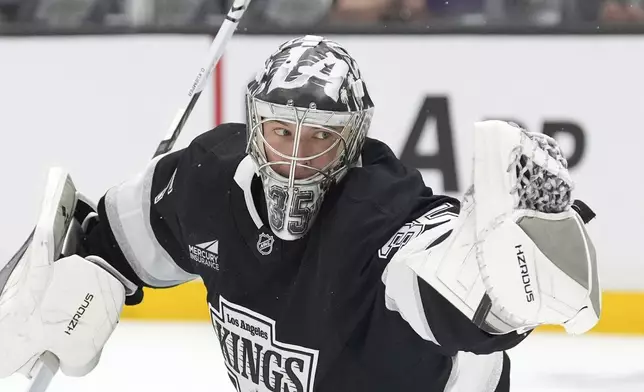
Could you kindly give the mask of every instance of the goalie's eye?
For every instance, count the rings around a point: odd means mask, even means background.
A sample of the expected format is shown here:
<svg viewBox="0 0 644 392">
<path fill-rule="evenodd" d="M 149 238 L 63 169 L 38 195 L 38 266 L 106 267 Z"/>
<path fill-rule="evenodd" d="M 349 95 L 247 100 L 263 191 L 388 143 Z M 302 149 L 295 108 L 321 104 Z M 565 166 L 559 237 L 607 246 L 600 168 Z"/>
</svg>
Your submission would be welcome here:
<svg viewBox="0 0 644 392">
<path fill-rule="evenodd" d="M 273 131 L 276 135 L 281 136 L 290 136 L 291 134 L 291 132 L 289 130 L 281 128 L 277 128 L 273 129 Z"/>
<path fill-rule="evenodd" d="M 328 139 L 332 136 L 331 132 L 325 131 L 319 131 L 314 134 L 313 137 L 320 140 L 324 140 Z"/>
</svg>

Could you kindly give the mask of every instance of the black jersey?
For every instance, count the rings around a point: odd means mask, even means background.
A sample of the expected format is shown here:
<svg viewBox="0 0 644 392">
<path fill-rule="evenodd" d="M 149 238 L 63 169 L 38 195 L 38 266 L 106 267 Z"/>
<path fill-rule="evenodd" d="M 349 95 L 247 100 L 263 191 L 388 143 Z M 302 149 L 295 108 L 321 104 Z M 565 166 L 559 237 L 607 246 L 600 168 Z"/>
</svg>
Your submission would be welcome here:
<svg viewBox="0 0 644 392">
<path fill-rule="evenodd" d="M 99 203 L 100 223 L 88 236 L 89 253 L 100 255 L 140 286 L 169 287 L 200 277 L 206 287 L 213 328 L 218 337 L 230 378 L 238 391 L 352 391 L 446 391 L 468 382 L 476 387 L 467 391 L 504 391 L 509 389 L 509 361 L 502 351 L 517 344 L 525 335 L 509 334 L 495 337 L 480 330 L 422 279 L 415 278 L 409 300 L 418 313 L 406 316 L 386 296 L 383 274 L 390 258 L 418 231 L 437 229 L 458 214 L 459 203 L 450 197 L 433 195 L 416 170 L 406 168 L 382 142 L 367 138 L 359 167 L 351 168 L 343 180 L 330 189 L 312 228 L 302 239 L 286 242 L 274 236 L 266 223 L 266 209 L 261 185 L 251 160 L 245 153 L 246 140 L 244 124 L 225 124 L 198 137 L 185 149 L 157 158 L 139 176 L 109 190 Z M 482 355 L 466 357 L 464 351 Z"/>
</svg>

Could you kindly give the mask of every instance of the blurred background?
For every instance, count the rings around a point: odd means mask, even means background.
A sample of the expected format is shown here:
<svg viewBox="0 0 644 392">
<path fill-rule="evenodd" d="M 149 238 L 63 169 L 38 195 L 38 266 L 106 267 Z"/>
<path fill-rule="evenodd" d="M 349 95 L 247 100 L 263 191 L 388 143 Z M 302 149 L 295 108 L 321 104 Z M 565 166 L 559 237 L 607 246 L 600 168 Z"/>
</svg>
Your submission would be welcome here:
<svg viewBox="0 0 644 392">
<path fill-rule="evenodd" d="M 644 206 L 636 201 L 644 187 L 633 173 L 644 166 L 644 134 L 639 115 L 644 107 L 644 0 L 253 0 L 175 148 L 184 147 L 197 135 L 222 122 L 244 121 L 244 87 L 280 43 L 302 34 L 328 35 L 342 43 L 359 62 L 377 109 L 370 135 L 385 141 L 406 164 L 418 168 L 434 191 L 459 197 L 470 183 L 472 149 L 471 136 L 473 122 L 491 118 L 512 120 L 531 130 L 553 135 L 562 145 L 576 183 L 575 196 L 587 202 L 599 216 L 587 227 L 597 244 L 603 293 L 603 318 L 591 334 L 581 337 L 566 336 L 560 329 L 544 328 L 511 352 L 514 391 L 644 391 L 644 261 L 638 249 Z M 81 192 L 96 200 L 110 187 L 137 173 L 145 166 L 181 104 L 232 1 L 228 0 L 0 0 L 0 205 L 4 206 L 0 228 L 0 268 L 23 242 L 35 221 L 48 168 L 57 164 L 68 169 Z M 147 290 L 143 305 L 127 308 L 97 370 L 82 380 L 57 375 L 51 392 L 73 391 L 200 390 L 232 391 L 211 324 L 203 286 L 199 281 L 166 290 Z M 0 392 L 23 390 L 26 379 L 16 376 L 0 381 Z"/>
<path fill-rule="evenodd" d="M 385 28 L 384 24 L 396 25 L 400 24 L 413 29 L 422 26 L 566 26 L 618 24 L 638 24 L 644 21 L 644 1 L 640 0 L 318 0 L 314 1 L 294 0 L 256 0 L 251 5 L 249 14 L 244 19 L 243 25 L 249 29 L 253 26 L 296 27 L 320 28 L 332 26 L 344 29 Z M 89 28 L 140 27 L 170 27 L 205 28 L 218 26 L 231 4 L 231 0 L 0 0 L 0 26 L 17 28 L 32 27 L 45 30 Z"/>
</svg>

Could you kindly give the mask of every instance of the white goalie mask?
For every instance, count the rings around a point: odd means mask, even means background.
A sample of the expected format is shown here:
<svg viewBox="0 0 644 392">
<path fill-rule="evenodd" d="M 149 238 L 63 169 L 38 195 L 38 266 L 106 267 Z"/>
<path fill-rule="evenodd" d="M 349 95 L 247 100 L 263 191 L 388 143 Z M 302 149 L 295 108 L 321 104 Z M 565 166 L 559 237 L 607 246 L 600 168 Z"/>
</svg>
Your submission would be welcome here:
<svg viewBox="0 0 644 392">
<path fill-rule="evenodd" d="M 246 96 L 248 133 L 247 152 L 253 160 L 263 185 L 270 227 L 279 238 L 286 240 L 297 240 L 307 233 L 318 213 L 325 194 L 331 186 L 341 180 L 349 168 L 358 164 L 360 155 L 373 113 L 373 105 L 354 59 L 339 44 L 317 36 L 306 36 L 285 42 L 266 62 L 265 66 L 249 85 Z M 273 131 L 284 137 L 276 140 Z"/>
</svg>

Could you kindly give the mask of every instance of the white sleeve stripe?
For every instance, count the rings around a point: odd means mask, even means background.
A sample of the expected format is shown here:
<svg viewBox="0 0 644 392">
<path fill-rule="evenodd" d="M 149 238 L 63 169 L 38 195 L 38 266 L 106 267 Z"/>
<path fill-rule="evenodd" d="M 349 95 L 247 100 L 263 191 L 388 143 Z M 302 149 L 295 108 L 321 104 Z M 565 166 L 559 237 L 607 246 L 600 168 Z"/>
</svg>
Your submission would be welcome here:
<svg viewBox="0 0 644 392">
<path fill-rule="evenodd" d="M 153 160 L 142 174 L 108 191 L 105 198 L 105 206 L 108 219 L 116 240 L 127 260 L 141 279 L 147 284 L 157 287 L 166 287 L 176 285 L 196 278 L 196 276 L 186 272 L 177 265 L 157 240 L 150 223 L 151 189 L 153 174 L 157 163 L 162 156 Z"/>
<path fill-rule="evenodd" d="M 503 352 L 497 352 L 487 355 L 478 355 L 466 352 L 458 352 L 453 359 L 453 365 L 448 382 L 444 390 L 446 392 L 461 392 L 470 391 L 491 392 L 495 391 L 500 381 L 503 369 Z"/>
<path fill-rule="evenodd" d="M 417 275 L 407 266 L 403 264 L 399 264 L 387 269 L 387 274 L 382 277 L 386 287 L 386 305 L 387 309 L 398 312 L 403 319 L 409 324 L 420 337 L 436 344 L 440 345 L 430 327 L 425 314 L 419 289 Z"/>
<path fill-rule="evenodd" d="M 391 241 L 387 244 L 395 243 L 398 248 L 385 269 L 382 276 L 382 281 L 385 285 L 385 300 L 387 309 L 398 312 L 402 318 L 406 321 L 419 336 L 438 345 L 441 345 L 432 331 L 424 309 L 419 287 L 418 276 L 413 267 L 407 260 L 407 255 L 419 252 L 429 255 L 431 253 L 426 251 L 427 246 L 433 243 L 452 229 L 454 217 L 452 212 L 444 212 L 453 206 L 449 204 L 444 204 L 435 209 L 428 212 L 422 217 L 410 224 L 405 225 L 397 235 L 410 227 L 415 227 L 414 234 L 403 241 Z M 386 248 L 386 253 L 390 254 L 391 246 Z M 383 254 L 382 249 L 379 255 Z M 430 228 L 426 228 L 426 223 Z"/>
</svg>

